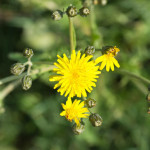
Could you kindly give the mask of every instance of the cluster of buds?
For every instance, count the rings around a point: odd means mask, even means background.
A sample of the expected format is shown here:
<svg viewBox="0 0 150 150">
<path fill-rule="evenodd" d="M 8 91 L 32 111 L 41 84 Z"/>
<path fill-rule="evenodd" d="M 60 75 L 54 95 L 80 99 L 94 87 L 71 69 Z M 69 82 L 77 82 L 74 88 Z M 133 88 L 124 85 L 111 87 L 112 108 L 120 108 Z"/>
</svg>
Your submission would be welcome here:
<svg viewBox="0 0 150 150">
<path fill-rule="evenodd" d="M 149 92 L 147 96 L 148 108 L 148 109 L 147 113 L 150 114 L 150 89 L 149 87 Z"/>
<path fill-rule="evenodd" d="M 91 113 L 90 117 L 89 115 L 89 120 L 94 127 L 98 127 L 102 125 L 102 121 L 103 121 L 100 115 L 96 113 Z M 89 98 L 85 100 L 85 106 L 89 108 L 92 108 L 96 106 L 96 100 L 91 98 Z"/>
<path fill-rule="evenodd" d="M 27 73 L 22 79 L 22 88 L 25 90 L 31 89 L 30 88 L 32 85 L 32 79 L 31 77 L 29 67 L 30 69 L 32 65 L 31 58 L 34 54 L 32 49 L 26 48 L 23 52 L 23 56 L 25 56 L 28 60 L 27 62 L 23 63 L 16 63 L 11 66 L 10 71 L 13 75 L 18 76 L 22 74 L 25 70 L 27 65 L 28 65 L 27 72 Z"/>
<path fill-rule="evenodd" d="M 92 126 L 97 127 L 101 126 L 103 121 L 100 115 L 96 113 L 91 113 L 90 117 L 89 115 L 89 120 L 92 125 Z M 82 133 L 84 131 L 85 127 L 85 122 L 84 124 L 83 119 L 80 123 L 80 126 L 77 126 L 76 123 L 72 126 L 72 131 L 73 129 L 74 134 L 78 135 Z M 96 106 L 96 100 L 92 99 L 93 98 L 89 98 L 85 100 L 85 107 L 89 108 L 88 109 L 92 108 Z"/>
<path fill-rule="evenodd" d="M 70 5 L 66 10 L 66 11 L 57 10 L 53 12 L 52 13 L 51 18 L 56 21 L 57 21 L 61 19 L 62 19 L 64 14 L 67 14 L 68 17 L 74 17 L 78 15 L 83 16 L 81 17 L 85 17 L 89 15 L 90 13 L 90 11 L 88 7 L 83 7 L 78 10 L 75 6 Z"/>
</svg>

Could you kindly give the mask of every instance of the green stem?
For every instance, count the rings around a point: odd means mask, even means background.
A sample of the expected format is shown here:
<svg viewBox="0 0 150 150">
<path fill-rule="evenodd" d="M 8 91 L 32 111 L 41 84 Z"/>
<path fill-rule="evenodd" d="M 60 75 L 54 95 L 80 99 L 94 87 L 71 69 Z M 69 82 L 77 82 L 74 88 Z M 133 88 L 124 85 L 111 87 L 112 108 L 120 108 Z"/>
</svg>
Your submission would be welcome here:
<svg viewBox="0 0 150 150">
<path fill-rule="evenodd" d="M 147 84 L 150 84 L 150 80 L 146 78 L 139 75 L 137 75 L 131 72 L 124 70 L 119 70 L 116 72 L 124 75 L 127 75 L 133 78 L 135 78 L 142 81 Z"/>
<path fill-rule="evenodd" d="M 74 46 L 73 40 L 74 42 L 73 37 L 73 18 L 69 17 L 68 16 L 69 20 L 69 26 L 70 40 L 70 47 L 71 51 L 75 49 Z"/>
<path fill-rule="evenodd" d="M 41 74 L 52 70 L 55 66 L 54 65 L 50 65 L 47 67 L 43 67 L 43 66 L 37 69 L 32 70 L 31 72 L 31 76 L 38 75 L 36 74 Z M 15 75 L 7 77 L 0 80 L 0 85 L 2 85 L 9 82 L 22 78 L 25 74 L 26 76 L 26 73 L 24 73 L 18 76 L 13 76 Z"/>
</svg>

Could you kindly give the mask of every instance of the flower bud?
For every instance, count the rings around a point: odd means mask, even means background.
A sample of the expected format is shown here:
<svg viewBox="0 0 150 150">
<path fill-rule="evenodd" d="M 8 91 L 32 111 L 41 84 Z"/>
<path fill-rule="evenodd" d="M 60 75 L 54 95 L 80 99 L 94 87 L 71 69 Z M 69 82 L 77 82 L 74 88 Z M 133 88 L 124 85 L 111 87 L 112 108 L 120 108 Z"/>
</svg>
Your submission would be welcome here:
<svg viewBox="0 0 150 150">
<path fill-rule="evenodd" d="M 79 11 L 80 15 L 83 17 L 85 17 L 89 15 L 90 13 L 90 11 L 88 7 L 82 7 Z"/>
<path fill-rule="evenodd" d="M 150 108 L 149 106 L 147 113 L 150 114 Z"/>
<path fill-rule="evenodd" d="M 53 12 L 51 16 L 52 19 L 56 21 L 61 20 L 59 19 L 63 18 L 63 12 L 59 10 L 57 10 Z"/>
<path fill-rule="evenodd" d="M 102 125 L 102 119 L 100 115 L 95 113 L 94 113 L 89 116 L 89 120 L 94 127 L 97 127 Z"/>
<path fill-rule="evenodd" d="M 22 88 L 25 90 L 31 89 L 30 88 L 32 85 L 32 79 L 30 75 L 25 75 L 22 79 Z"/>
<path fill-rule="evenodd" d="M 91 108 L 95 106 L 96 104 L 96 100 L 95 100 L 91 98 L 87 98 L 89 99 L 85 100 L 85 105 L 89 108 Z"/>
<path fill-rule="evenodd" d="M 23 53 L 24 56 L 28 58 L 33 56 L 34 54 L 32 49 L 28 48 L 26 48 Z"/>
<path fill-rule="evenodd" d="M 77 126 L 76 122 L 72 127 L 73 132 L 77 135 L 81 134 L 84 130 L 85 129 L 85 125 L 83 121 L 80 123 L 80 126 Z"/>
<path fill-rule="evenodd" d="M 88 46 L 85 50 L 85 54 L 88 55 L 93 55 L 95 52 L 95 47 L 93 46 Z"/>
<path fill-rule="evenodd" d="M 72 6 L 69 6 L 66 11 L 66 12 L 69 18 L 70 17 L 75 17 L 78 13 L 76 7 Z"/>
<path fill-rule="evenodd" d="M 15 64 L 14 64 L 11 66 L 10 71 L 13 75 L 17 75 L 17 76 L 21 74 L 25 69 L 25 66 L 21 63 L 17 63 Z"/>
</svg>

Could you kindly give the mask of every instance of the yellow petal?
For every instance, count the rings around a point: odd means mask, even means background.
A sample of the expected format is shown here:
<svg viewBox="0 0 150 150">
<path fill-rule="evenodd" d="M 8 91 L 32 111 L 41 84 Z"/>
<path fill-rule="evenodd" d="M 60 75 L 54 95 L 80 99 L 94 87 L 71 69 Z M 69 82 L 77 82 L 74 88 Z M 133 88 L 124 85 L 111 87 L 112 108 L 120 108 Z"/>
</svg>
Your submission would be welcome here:
<svg viewBox="0 0 150 150">
<path fill-rule="evenodd" d="M 106 65 L 106 60 L 102 62 L 100 66 L 100 70 L 102 70 Z"/>
<path fill-rule="evenodd" d="M 66 115 L 66 111 L 62 111 L 60 114 L 60 116 L 65 116 Z"/>
<path fill-rule="evenodd" d="M 112 59 L 115 65 L 115 66 L 119 68 L 120 66 L 117 60 L 113 57 Z"/>
</svg>

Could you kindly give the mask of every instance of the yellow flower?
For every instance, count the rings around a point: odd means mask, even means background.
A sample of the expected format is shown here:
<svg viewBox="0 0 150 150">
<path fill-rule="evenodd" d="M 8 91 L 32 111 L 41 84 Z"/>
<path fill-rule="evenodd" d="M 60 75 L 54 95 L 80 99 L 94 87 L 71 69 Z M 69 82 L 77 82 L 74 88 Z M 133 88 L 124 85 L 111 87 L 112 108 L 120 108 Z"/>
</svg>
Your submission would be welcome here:
<svg viewBox="0 0 150 150">
<path fill-rule="evenodd" d="M 120 50 L 115 46 L 111 48 L 110 48 L 104 52 L 104 54 L 96 59 L 95 62 L 97 64 L 101 62 L 102 62 L 99 69 L 102 70 L 106 65 L 106 70 L 108 73 L 110 69 L 110 67 L 113 72 L 114 70 L 114 64 L 118 69 L 120 66 L 118 62 L 118 61 L 113 57 L 117 55 L 117 54 Z"/>
<path fill-rule="evenodd" d="M 76 56 L 75 50 L 73 50 L 71 55 L 71 59 L 69 60 L 65 54 L 63 54 L 63 58 L 58 55 L 57 54 L 58 59 L 58 63 L 54 63 L 54 65 L 58 67 L 53 70 L 59 75 L 55 75 L 50 77 L 50 81 L 58 81 L 58 83 L 54 86 L 54 90 L 55 89 L 59 87 L 59 89 L 57 90 L 62 96 L 65 92 L 65 98 L 68 94 L 70 98 L 75 96 L 80 97 L 83 95 L 83 97 L 87 97 L 87 95 L 86 91 L 90 93 L 93 89 L 92 87 L 96 87 L 96 84 L 93 82 L 97 82 L 96 78 L 100 77 L 97 75 L 101 73 L 98 69 L 100 67 L 96 66 L 96 65 L 94 61 L 88 61 L 93 57 L 91 56 L 85 56 L 85 54 L 84 53 L 80 59 L 81 54 L 79 50 Z"/>
<path fill-rule="evenodd" d="M 61 104 L 64 110 L 64 112 L 63 110 L 60 114 L 60 116 L 65 116 L 68 121 L 72 122 L 73 119 L 77 125 L 78 126 L 80 126 L 80 122 L 81 120 L 79 119 L 83 118 L 87 118 L 90 114 L 89 113 L 88 115 L 89 111 L 88 109 L 84 107 L 84 101 L 80 103 L 80 100 L 74 100 L 73 104 L 71 98 L 68 98 L 67 102 L 66 100 L 66 105 L 62 103 L 63 104 Z"/>
</svg>

